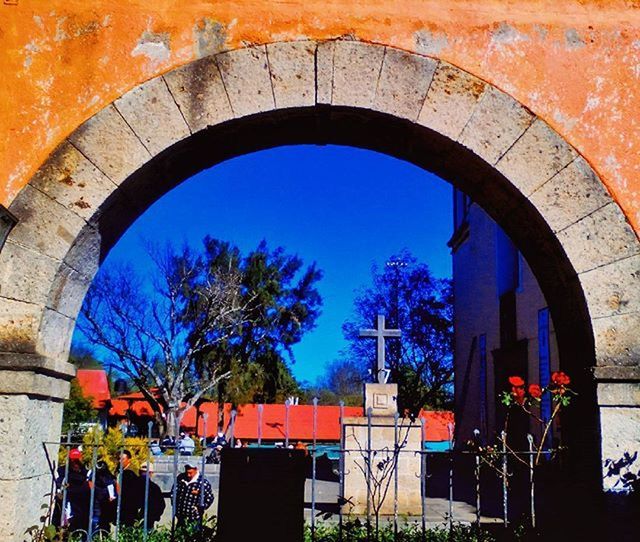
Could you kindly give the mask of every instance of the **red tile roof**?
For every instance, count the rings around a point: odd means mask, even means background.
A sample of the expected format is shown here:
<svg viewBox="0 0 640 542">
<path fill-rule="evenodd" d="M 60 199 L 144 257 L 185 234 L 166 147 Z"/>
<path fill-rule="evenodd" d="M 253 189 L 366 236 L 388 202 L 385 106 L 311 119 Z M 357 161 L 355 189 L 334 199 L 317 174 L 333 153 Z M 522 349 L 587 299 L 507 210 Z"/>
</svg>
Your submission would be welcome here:
<svg viewBox="0 0 640 542">
<path fill-rule="evenodd" d="M 97 409 L 101 409 L 106 407 L 111 399 L 107 376 L 106 372 L 101 369 L 78 369 L 76 376 L 84 397 L 92 399 L 92 406 Z"/>
<path fill-rule="evenodd" d="M 208 402 L 201 405 L 197 411 L 195 406 L 186 411 L 182 421 L 181 428 L 186 431 L 195 432 L 200 435 L 204 433 L 204 420 L 203 415 L 207 413 L 207 436 L 213 436 L 217 433 L 218 403 Z M 313 405 L 297 405 L 289 407 L 288 432 L 290 440 L 312 441 L 313 436 Z M 285 404 L 264 404 L 263 408 L 261 430 L 262 439 L 266 441 L 283 441 L 285 437 Z M 318 406 L 317 419 L 317 440 L 323 442 L 340 440 L 339 410 L 339 406 Z M 258 404 L 246 404 L 238 408 L 234 430 L 234 435 L 242 440 L 254 441 L 258 439 Z M 453 413 L 448 411 L 422 411 L 421 415 L 426 421 L 426 441 L 448 441 L 448 425 L 454 423 Z M 109 416 L 124 417 L 129 409 L 140 416 L 152 416 L 153 412 L 148 402 L 141 399 L 141 394 L 130 394 L 112 400 L 112 406 Z M 344 417 L 363 416 L 363 407 L 344 407 Z M 224 408 L 225 429 L 227 429 L 231 416 L 231 405 L 227 403 Z M 196 432 L 196 416 L 198 420 L 198 427 Z"/>
</svg>

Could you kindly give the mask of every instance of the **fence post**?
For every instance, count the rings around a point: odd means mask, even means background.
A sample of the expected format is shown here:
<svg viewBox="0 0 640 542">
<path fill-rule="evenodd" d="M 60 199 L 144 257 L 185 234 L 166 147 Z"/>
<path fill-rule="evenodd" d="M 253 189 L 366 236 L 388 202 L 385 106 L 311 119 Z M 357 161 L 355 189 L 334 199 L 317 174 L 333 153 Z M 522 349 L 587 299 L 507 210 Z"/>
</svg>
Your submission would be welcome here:
<svg viewBox="0 0 640 542">
<path fill-rule="evenodd" d="M 96 475 L 97 453 L 98 451 L 96 427 L 94 426 L 92 433 L 93 433 L 92 455 L 91 472 L 91 485 L 90 492 L 89 515 L 87 534 L 87 539 L 91 542 L 93 535 L 93 517 L 95 505 L 95 485 Z"/>
<path fill-rule="evenodd" d="M 366 513 L 367 517 L 367 541 L 371 541 L 371 500 L 372 496 L 371 491 L 371 476 L 372 448 L 371 450 L 372 442 L 372 409 L 370 406 L 367 410 L 367 442 L 366 457 L 367 467 L 365 470 L 367 477 L 366 483 L 367 491 Z"/>
<path fill-rule="evenodd" d="M 453 472 L 454 468 L 453 453 L 454 443 L 453 426 L 450 422 L 447 426 L 449 439 L 449 500 L 448 527 L 450 531 L 453 524 L 453 478 L 454 474 Z"/>
<path fill-rule="evenodd" d="M 394 453 L 393 457 L 394 465 L 394 523 L 394 538 L 397 538 L 398 532 L 398 494 L 399 486 L 398 471 L 400 455 L 400 452 L 398 440 L 398 427 L 399 415 L 397 411 L 394 414 Z"/>
<path fill-rule="evenodd" d="M 235 438 L 234 434 L 235 430 L 235 425 L 237 413 L 235 409 L 231 411 L 230 430 L 230 447 L 233 448 L 235 447 Z"/>
<path fill-rule="evenodd" d="M 263 408 L 263 404 L 258 404 L 257 409 L 258 417 L 257 415 L 258 421 L 257 420 L 258 425 L 257 429 L 258 441 L 258 447 L 261 447 L 262 441 L 262 426 Z"/>
<path fill-rule="evenodd" d="M 421 524 L 422 542 L 426 542 L 426 496 L 427 489 L 426 484 L 427 475 L 426 452 L 424 448 L 426 439 L 426 420 L 422 417 L 420 418 L 421 428 L 420 467 L 421 487 L 421 509 L 422 513 Z"/>
<path fill-rule="evenodd" d="M 481 522 L 481 503 L 480 470 L 481 466 L 480 457 L 480 453 L 477 448 L 474 455 L 475 457 L 475 468 L 476 490 L 476 522 L 479 529 Z M 480 442 L 480 431 L 476 428 L 473 433 L 477 446 Z"/>
<path fill-rule="evenodd" d="M 143 528 L 143 540 L 146 542 L 148 535 L 148 508 L 151 468 L 151 450 L 150 446 L 151 442 L 153 422 L 149 421 L 147 425 L 148 429 L 147 434 L 148 443 L 147 444 L 148 448 L 147 453 L 147 472 L 145 478 L 145 496 L 144 505 Z"/>
<path fill-rule="evenodd" d="M 529 449 L 529 466 L 530 488 L 530 504 L 531 508 L 530 510 L 532 527 L 535 528 L 536 526 L 535 498 L 535 491 L 534 468 L 534 440 L 532 434 L 527 434 L 527 437 Z"/>
<path fill-rule="evenodd" d="M 502 473 L 503 495 L 503 515 L 504 527 L 507 528 L 508 524 L 508 502 L 507 479 L 507 460 L 506 437 L 506 432 L 502 430 L 501 434 L 502 446 Z"/>
<path fill-rule="evenodd" d="M 340 435 L 339 469 L 339 541 L 342 542 L 343 538 L 343 514 L 342 509 L 345 503 L 344 494 L 344 489 L 345 485 L 344 481 L 345 471 L 344 473 L 345 463 L 345 443 L 344 434 L 345 432 L 343 422 L 344 424 L 344 401 L 339 401 L 339 413 Z"/>
<path fill-rule="evenodd" d="M 203 417 L 203 441 L 205 445 L 202 450 L 201 465 L 201 484 L 199 498 L 200 511 L 199 518 L 200 529 L 200 533 L 202 536 L 203 529 L 204 507 L 204 493 L 205 481 L 206 457 L 204 452 L 206 449 L 207 423 L 208 418 L 208 414 L 204 412 Z"/>
<path fill-rule="evenodd" d="M 175 541 L 176 517 L 177 491 L 178 463 L 179 459 L 178 441 L 176 439 L 174 445 L 173 468 L 173 475 L 172 498 L 172 508 L 171 531 L 171 541 Z M 179 435 L 179 421 L 176 419 L 175 435 Z"/>
<path fill-rule="evenodd" d="M 62 527 L 65 522 L 65 518 L 68 495 L 68 489 L 67 491 L 69 472 L 69 455 L 71 448 L 71 429 L 69 428 L 67 432 L 67 442 L 66 444 L 67 456 L 64 473 L 64 478 L 62 484 L 63 497 L 62 502 L 61 519 L 60 523 Z"/>
<path fill-rule="evenodd" d="M 286 401 L 285 399 L 285 448 L 288 448 L 289 444 L 289 414 L 290 402 L 288 398 Z"/>
<path fill-rule="evenodd" d="M 313 542 L 315 542 L 315 507 L 316 503 L 315 499 L 316 483 L 316 455 L 317 433 L 317 415 L 318 397 L 313 397 L 313 414 L 312 437 L 313 446 L 312 447 L 312 477 L 311 500 L 311 537 Z"/>
<path fill-rule="evenodd" d="M 124 425 L 120 425 L 120 430 L 122 434 L 122 439 L 121 444 L 119 448 L 118 461 L 118 481 L 119 489 L 117 498 L 116 513 L 115 540 L 115 542 L 118 542 L 120 530 L 120 525 L 122 501 L 122 486 L 123 474 L 122 455 L 124 450 L 125 442 L 125 430 Z"/>
</svg>

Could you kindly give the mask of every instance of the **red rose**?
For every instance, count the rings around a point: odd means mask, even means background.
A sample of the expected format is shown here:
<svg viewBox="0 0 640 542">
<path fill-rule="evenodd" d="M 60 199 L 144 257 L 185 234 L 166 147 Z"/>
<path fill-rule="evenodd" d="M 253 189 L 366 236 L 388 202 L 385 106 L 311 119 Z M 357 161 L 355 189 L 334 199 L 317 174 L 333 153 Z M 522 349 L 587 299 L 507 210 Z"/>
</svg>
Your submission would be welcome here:
<svg viewBox="0 0 640 542">
<path fill-rule="evenodd" d="M 513 387 L 512 390 L 512 394 L 516 403 L 520 405 L 524 404 L 525 398 L 525 391 L 523 387 L 519 386 L 517 387 Z"/>
<path fill-rule="evenodd" d="M 510 384 L 514 387 L 520 387 L 524 386 L 525 383 L 523 379 L 519 376 L 510 376 L 508 380 Z"/>
<path fill-rule="evenodd" d="M 571 381 L 569 376 L 565 373 L 561 371 L 558 371 L 551 374 L 551 379 L 554 384 L 558 386 L 564 386 L 569 385 Z"/>
<path fill-rule="evenodd" d="M 534 398 L 536 398 L 536 399 L 541 397 L 542 393 L 541 387 L 537 384 L 531 384 L 529 387 L 529 395 Z"/>
</svg>

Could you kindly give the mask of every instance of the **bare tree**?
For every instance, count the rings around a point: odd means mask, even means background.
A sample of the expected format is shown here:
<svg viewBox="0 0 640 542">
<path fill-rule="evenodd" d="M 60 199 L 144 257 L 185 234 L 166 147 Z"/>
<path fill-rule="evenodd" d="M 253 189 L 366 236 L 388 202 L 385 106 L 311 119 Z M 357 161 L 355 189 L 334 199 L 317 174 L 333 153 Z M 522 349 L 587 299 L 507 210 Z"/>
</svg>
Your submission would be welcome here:
<svg viewBox="0 0 640 542">
<path fill-rule="evenodd" d="M 178 252 L 168 246 L 162 250 L 149 250 L 156 269 L 152 282 L 153 288 L 149 289 L 149 280 L 144 280 L 129 267 L 121 267 L 110 273 L 102 273 L 96 278 L 85 299 L 77 326 L 88 341 L 107 353 L 107 363 L 133 381 L 150 404 L 166 434 L 174 434 L 186 410 L 195 405 L 200 398 L 213 391 L 219 382 L 229 375 L 220 370 L 220 362 L 214 357 L 200 355 L 213 345 L 227 341 L 239 334 L 247 319 L 247 301 L 252 296 L 241 295 L 241 275 L 234 267 L 211 270 L 201 258 L 194 256 L 187 247 Z"/>
</svg>

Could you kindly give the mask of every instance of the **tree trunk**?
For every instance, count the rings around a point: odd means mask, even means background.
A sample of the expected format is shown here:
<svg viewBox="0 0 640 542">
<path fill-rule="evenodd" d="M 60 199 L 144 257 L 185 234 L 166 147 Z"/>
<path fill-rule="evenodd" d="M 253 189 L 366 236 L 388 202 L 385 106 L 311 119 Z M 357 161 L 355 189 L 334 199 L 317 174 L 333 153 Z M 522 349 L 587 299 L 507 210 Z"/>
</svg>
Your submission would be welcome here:
<svg viewBox="0 0 640 542">
<path fill-rule="evenodd" d="M 184 410 L 179 407 L 168 407 L 166 413 L 166 435 L 171 437 L 177 437 L 180 432 L 180 425 L 184 414 Z"/>
</svg>

